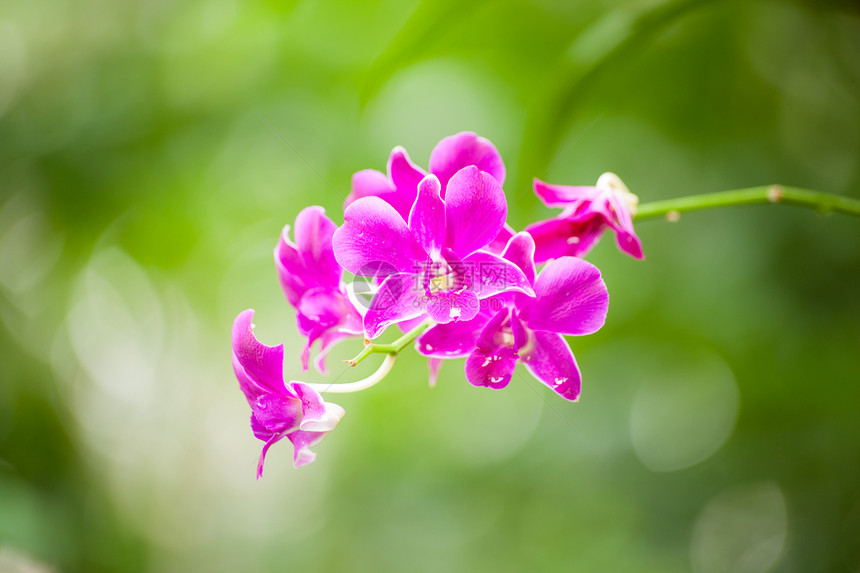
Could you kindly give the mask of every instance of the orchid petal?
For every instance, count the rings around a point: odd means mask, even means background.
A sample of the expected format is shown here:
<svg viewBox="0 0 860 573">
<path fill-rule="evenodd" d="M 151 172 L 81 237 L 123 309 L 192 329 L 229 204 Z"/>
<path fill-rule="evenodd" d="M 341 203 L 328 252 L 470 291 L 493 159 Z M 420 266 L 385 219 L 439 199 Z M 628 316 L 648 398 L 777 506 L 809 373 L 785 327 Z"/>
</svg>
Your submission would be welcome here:
<svg viewBox="0 0 860 573">
<path fill-rule="evenodd" d="M 525 232 L 520 232 L 513 236 L 506 246 L 501 256 L 511 262 L 521 269 L 530 284 L 534 283 L 536 273 L 534 260 L 535 244 L 534 240 L 531 235 Z"/>
<path fill-rule="evenodd" d="M 636 259 L 644 259 L 643 249 L 640 240 L 636 234 L 633 226 L 633 222 L 628 209 L 615 195 L 611 195 L 608 201 L 608 207 L 614 216 L 607 219 L 608 225 L 616 232 L 616 244 L 621 251 Z"/>
<path fill-rule="evenodd" d="M 277 432 L 273 432 L 261 423 L 256 417 L 255 413 L 252 411 L 250 422 L 253 435 L 258 439 L 264 441 L 268 441 L 272 437 L 277 434 Z"/>
<path fill-rule="evenodd" d="M 306 335 L 318 330 L 322 332 L 338 325 L 349 313 L 350 309 L 349 304 L 339 291 L 333 291 L 320 287 L 306 291 L 296 308 L 300 334 Z"/>
<path fill-rule="evenodd" d="M 397 213 L 393 207 L 378 197 L 367 197 L 357 200 L 347 207 L 344 216 L 346 222 L 333 234 L 333 243 L 335 256 L 342 267 L 355 274 L 363 276 L 383 276 L 398 271 L 405 272 L 413 269 L 416 261 L 426 259 L 426 254 L 416 242 L 404 219 Z"/>
<path fill-rule="evenodd" d="M 333 403 L 325 402 L 317 391 L 311 387 L 301 382 L 292 382 L 291 387 L 301 400 L 304 414 L 300 424 L 300 429 L 305 431 L 326 432 L 333 430 L 345 413 L 342 407 Z"/>
<path fill-rule="evenodd" d="M 479 298 L 483 299 L 498 293 L 516 291 L 532 296 L 534 294 L 531 283 L 524 272 L 516 264 L 497 255 L 484 251 L 478 251 L 464 258 L 463 263 L 465 268 L 473 274 L 471 282 Z"/>
<path fill-rule="evenodd" d="M 474 348 L 479 335 L 492 316 L 485 312 L 480 312 L 472 320 L 460 320 L 443 324 L 438 324 L 430 328 L 417 338 L 416 349 L 420 354 L 441 358 L 458 358 L 467 356 Z"/>
<path fill-rule="evenodd" d="M 239 383 L 240 389 L 245 396 L 250 405 L 256 398 L 270 390 L 264 389 L 245 372 L 244 367 L 240 364 L 235 352 L 232 355 L 232 362 L 234 373 Z"/>
<path fill-rule="evenodd" d="M 252 331 L 253 310 L 249 309 L 239 314 L 235 320 L 232 329 L 232 343 L 233 353 L 236 360 L 234 364 L 242 369 L 249 379 L 265 390 L 278 393 L 287 393 L 283 380 L 283 345 L 268 347 L 257 340 Z"/>
<path fill-rule="evenodd" d="M 616 233 L 616 244 L 621 251 L 632 257 L 640 260 L 645 258 L 640 240 L 636 234 L 626 230 L 627 229 L 618 229 Z"/>
<path fill-rule="evenodd" d="M 308 291 L 303 295 L 297 307 L 297 328 L 302 335 L 307 337 L 307 342 L 301 357 L 303 371 L 308 369 L 311 348 L 315 341 L 343 322 L 354 310 L 339 291 L 333 291 L 320 287 Z"/>
<path fill-rule="evenodd" d="M 309 450 L 309 448 L 319 443 L 326 434 L 326 432 L 319 432 L 298 430 L 287 434 L 287 438 L 291 441 L 294 447 L 294 454 L 293 465 L 296 468 L 306 465 L 314 461 L 316 457 L 315 453 Z"/>
<path fill-rule="evenodd" d="M 377 337 L 391 324 L 418 316 L 425 312 L 426 300 L 426 295 L 423 288 L 418 283 L 420 276 L 415 274 L 408 273 L 392 274 L 386 278 L 371 301 L 370 307 L 364 317 L 365 336 L 370 339 Z"/>
<path fill-rule="evenodd" d="M 595 215 L 582 220 L 577 220 L 561 217 L 538 222 L 527 226 L 525 231 L 533 237 L 535 245 L 534 259 L 536 264 L 540 264 L 550 260 L 566 256 L 583 256 L 598 242 L 605 228 L 605 224 L 602 217 Z"/>
<path fill-rule="evenodd" d="M 562 257 L 547 264 L 537 278 L 535 284 L 536 299 L 523 318 L 531 330 L 544 330 L 571 335 L 581 335 L 590 334 L 600 329 L 604 324 L 608 308 L 608 292 L 597 268 L 584 260 L 572 257 Z"/>
<path fill-rule="evenodd" d="M 312 206 L 304 209 L 297 215 L 295 223 L 294 234 L 297 248 L 303 259 L 306 271 L 312 278 L 315 286 L 321 286 L 337 289 L 339 285 L 342 271 L 335 258 L 332 246 L 332 236 L 338 226 L 325 215 L 325 210 L 318 206 Z"/>
<path fill-rule="evenodd" d="M 357 200 L 361 198 L 374 196 L 382 198 L 386 200 L 396 192 L 394 185 L 385 174 L 373 169 L 365 169 L 354 173 L 351 180 L 351 191 L 344 204 L 344 209 Z"/>
<path fill-rule="evenodd" d="M 459 292 L 445 291 L 440 291 L 427 296 L 426 311 L 428 316 L 438 324 L 444 324 L 453 321 L 470 320 L 476 316 L 480 305 L 477 294 L 471 290 L 464 290 Z"/>
<path fill-rule="evenodd" d="M 418 242 L 426 253 L 439 253 L 442 249 L 446 233 L 446 208 L 445 203 L 440 196 L 440 185 L 438 180 L 434 175 L 429 175 L 418 184 L 417 198 L 409 214 L 408 224 Z"/>
<path fill-rule="evenodd" d="M 562 335 L 550 332 L 540 331 L 532 332 L 531 348 L 521 349 L 520 354 L 524 364 L 531 374 L 567 400 L 576 401 L 580 395 L 581 379 L 580 372 L 572 352 L 567 342 Z"/>
<path fill-rule="evenodd" d="M 258 461 L 257 470 L 257 479 L 260 479 L 262 477 L 264 461 L 268 450 L 270 446 L 284 438 L 286 434 L 275 434 L 265 443 L 263 447 Z"/>
<path fill-rule="evenodd" d="M 573 203 L 592 200 L 600 191 L 594 186 L 572 186 L 556 185 L 548 184 L 536 178 L 533 181 L 534 192 L 537 196 L 546 206 L 551 208 L 566 207 Z"/>
<path fill-rule="evenodd" d="M 509 224 L 505 223 L 497 235 L 485 248 L 487 250 L 495 254 L 499 254 L 503 252 L 510 239 L 514 236 L 515 232 Z"/>
<path fill-rule="evenodd" d="M 300 429 L 307 430 L 318 429 L 307 427 L 326 419 L 326 405 L 318 392 L 311 387 L 301 382 L 291 382 L 290 387 L 301 401 L 303 416 L 301 420 Z M 330 431 L 334 426 L 318 430 Z"/>
<path fill-rule="evenodd" d="M 431 153 L 429 165 L 431 173 L 435 174 L 439 178 L 443 191 L 443 198 L 447 196 L 446 190 L 448 182 L 458 171 L 465 167 L 473 165 L 495 178 L 500 185 L 504 184 L 505 176 L 505 167 L 500 155 L 495 147 L 490 141 L 471 132 L 463 132 L 443 139 L 438 143 Z"/>
<path fill-rule="evenodd" d="M 511 312 L 511 327 L 515 346 L 517 349 L 521 349 L 528 344 L 530 338 L 528 329 L 523 325 L 518 312 Z"/>
<path fill-rule="evenodd" d="M 516 365 L 517 357 L 516 351 L 512 347 L 500 346 L 491 349 L 477 348 L 467 358 L 465 365 L 466 378 L 471 385 L 500 389 L 505 387 L 509 384 Z"/>
<path fill-rule="evenodd" d="M 271 433 L 283 433 L 298 429 L 303 417 L 303 410 L 302 401 L 293 395 L 272 393 L 265 393 L 256 398 L 250 405 L 256 422 Z"/>
<path fill-rule="evenodd" d="M 503 325 L 510 315 L 510 311 L 506 308 L 497 313 L 486 325 L 479 336 L 474 350 L 467 359 L 465 365 L 466 379 L 475 386 L 483 386 L 498 389 L 507 386 L 511 379 L 518 357 L 517 353 L 513 346 L 513 341 L 506 343 Z"/>
<path fill-rule="evenodd" d="M 425 171 L 413 164 L 405 150 L 398 145 L 390 155 L 387 167 L 388 175 L 372 169 L 363 170 L 355 173 L 352 178 L 352 190 L 344 204 L 344 209 L 358 199 L 366 197 L 378 197 L 390 204 L 401 216 L 404 220 L 408 219 L 409 212 L 415 200 L 417 185 L 426 175 Z"/>
<path fill-rule="evenodd" d="M 403 147 L 397 146 L 391 152 L 387 166 L 389 177 L 397 191 L 392 204 L 405 220 L 408 220 L 409 213 L 416 199 L 418 184 L 428 175 L 425 171 L 413 163 Z"/>
<path fill-rule="evenodd" d="M 465 256 L 485 246 L 497 236 L 503 227 L 507 213 L 507 205 L 502 187 L 493 177 L 474 166 L 470 166 L 462 169 L 453 175 L 448 184 L 445 199 L 446 207 L 447 229 L 445 245 L 460 256 Z"/>
<path fill-rule="evenodd" d="M 428 382 L 431 387 L 435 387 L 437 382 L 440 369 L 444 360 L 438 358 L 428 357 Z"/>
<path fill-rule="evenodd" d="M 305 281 L 306 276 L 303 258 L 294 244 L 289 238 L 290 225 L 286 225 L 283 229 L 277 245 L 274 251 L 274 259 L 280 283 L 287 299 L 292 306 L 297 305 L 303 293 L 309 288 Z"/>
</svg>

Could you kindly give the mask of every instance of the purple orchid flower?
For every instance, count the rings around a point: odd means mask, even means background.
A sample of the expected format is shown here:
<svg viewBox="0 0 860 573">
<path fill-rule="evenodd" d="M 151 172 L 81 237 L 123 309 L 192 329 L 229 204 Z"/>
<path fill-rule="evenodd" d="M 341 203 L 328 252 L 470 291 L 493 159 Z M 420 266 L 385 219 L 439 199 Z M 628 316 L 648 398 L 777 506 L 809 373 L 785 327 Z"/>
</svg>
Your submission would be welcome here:
<svg viewBox="0 0 860 573">
<path fill-rule="evenodd" d="M 336 230 L 332 240 L 336 259 L 345 269 L 357 275 L 385 277 L 364 316 L 365 336 L 375 338 L 389 325 L 426 314 L 437 323 L 473 319 L 479 311 L 479 301 L 498 293 L 514 290 L 530 294 L 532 290 L 522 270 L 514 264 L 492 253 L 480 250 L 493 240 L 503 228 L 507 212 L 507 204 L 500 183 L 491 175 L 473 165 L 458 170 L 447 182 L 445 198 L 441 197 L 442 185 L 437 175 L 429 174 L 419 182 L 416 197 L 406 220 L 387 202 L 373 195 L 353 201 L 345 211 L 344 224 Z"/>
<path fill-rule="evenodd" d="M 413 163 L 403 147 L 398 146 L 391 152 L 387 167 L 387 175 L 372 169 L 363 170 L 354 174 L 352 180 L 352 190 L 345 203 L 344 209 L 357 199 L 373 196 L 381 198 L 395 208 L 404 220 L 408 220 L 410 212 L 417 196 L 418 184 L 429 174 Z M 500 186 L 504 184 L 506 171 L 500 155 L 495 147 L 490 141 L 471 132 L 463 132 L 442 139 L 431 152 L 430 161 L 430 173 L 436 175 L 440 183 L 440 196 L 445 198 L 448 181 L 462 168 L 473 165 L 495 178 Z"/>
<path fill-rule="evenodd" d="M 346 337 L 362 335 L 363 330 L 361 316 L 347 297 L 342 282 L 342 270 L 335 258 L 332 246 L 332 237 L 337 225 L 327 217 L 322 207 L 312 206 L 304 209 L 298 215 L 295 222 L 295 244 L 289 238 L 289 226 L 285 227 L 274 251 L 274 258 L 281 285 L 288 301 L 297 309 L 297 328 L 302 335 L 307 337 L 307 343 L 302 354 L 302 369 L 308 369 L 311 347 L 317 339 L 321 339 L 321 348 L 316 361 L 316 367 L 325 373 L 324 356 L 335 343 Z"/>
<path fill-rule="evenodd" d="M 254 311 L 249 309 L 239 314 L 234 322 L 232 330 L 232 359 L 235 374 L 252 410 L 251 427 L 255 437 L 265 442 L 257 465 L 257 479 L 261 477 L 266 454 L 271 445 L 286 437 L 294 447 L 294 466 L 298 467 L 312 462 L 317 455 L 308 448 L 318 443 L 329 431 L 335 428 L 344 414 L 344 409 L 335 404 L 324 402 L 318 392 L 306 384 L 294 381 L 285 386 L 283 375 L 283 345 L 271 347 L 261 344 L 252 333 Z"/>
<path fill-rule="evenodd" d="M 613 173 L 605 173 L 599 178 L 596 186 L 573 186 L 551 185 L 535 179 L 534 190 L 537 196 L 549 207 L 565 209 L 557 217 L 529 225 L 525 230 L 534 238 L 536 246 L 535 259 L 538 264 L 563 256 L 584 256 L 598 241 L 606 228 L 615 231 L 618 248 L 629 256 L 639 259 L 644 259 L 641 242 L 635 233 L 632 220 L 639 198 L 630 192 L 621 180 Z"/>
<path fill-rule="evenodd" d="M 608 292 L 597 268 L 582 259 L 571 257 L 561 257 L 547 264 L 536 279 L 533 255 L 536 246 L 528 233 L 518 233 L 509 242 L 503 254 L 504 258 L 518 265 L 534 286 L 534 298 L 515 293 L 500 294 L 493 298 L 504 303 L 503 308 L 495 313 L 484 310 L 470 321 L 436 325 L 417 338 L 416 347 L 422 355 L 443 359 L 466 357 L 465 369 L 467 380 L 474 385 L 497 389 L 505 387 L 510 381 L 517 362 L 520 358 L 532 375 L 566 399 L 576 401 L 580 395 L 581 376 L 573 354 L 563 335 L 582 335 L 594 333 L 604 325 L 608 307 Z"/>
<path fill-rule="evenodd" d="M 414 164 L 403 147 L 399 146 L 392 150 L 387 167 L 387 175 L 372 169 L 362 170 L 353 175 L 351 192 L 344 204 L 345 209 L 358 198 L 373 196 L 378 197 L 391 204 L 406 222 L 418 193 L 418 183 L 428 175 L 426 171 Z M 471 132 L 461 132 L 442 139 L 431 152 L 429 164 L 429 173 L 437 176 L 440 182 L 440 196 L 445 200 L 448 183 L 455 173 L 464 168 L 472 165 L 496 179 L 500 186 L 504 184 L 506 171 L 501 155 L 490 141 Z M 514 232 L 506 223 L 497 237 L 487 245 L 487 250 L 499 255 Z"/>
</svg>

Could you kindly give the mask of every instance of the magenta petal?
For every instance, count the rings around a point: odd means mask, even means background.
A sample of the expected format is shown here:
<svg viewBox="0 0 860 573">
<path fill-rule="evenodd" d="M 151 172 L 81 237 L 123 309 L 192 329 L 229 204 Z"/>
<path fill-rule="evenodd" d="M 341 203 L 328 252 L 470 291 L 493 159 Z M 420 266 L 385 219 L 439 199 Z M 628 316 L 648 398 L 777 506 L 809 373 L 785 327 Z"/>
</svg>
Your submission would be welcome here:
<svg viewBox="0 0 860 573">
<path fill-rule="evenodd" d="M 530 282 L 524 272 L 515 263 L 485 251 L 478 251 L 464 258 L 463 263 L 464 267 L 473 274 L 471 282 L 480 299 L 484 299 L 498 293 L 516 291 L 530 295 L 534 294 Z"/>
<path fill-rule="evenodd" d="M 479 336 L 474 350 L 467 359 L 465 365 L 466 378 L 473 385 L 497 389 L 505 387 L 510 382 L 518 357 L 517 352 L 513 346 L 513 340 L 506 340 L 506 335 L 503 326 L 510 315 L 509 309 L 503 309 L 492 318 L 486 325 Z"/>
<path fill-rule="evenodd" d="M 511 313 L 511 326 L 515 347 L 521 351 L 523 347 L 527 345 L 530 338 L 529 332 L 520 319 L 518 312 L 515 311 Z"/>
<path fill-rule="evenodd" d="M 326 408 L 322 398 L 318 392 L 311 387 L 303 383 L 297 382 L 292 382 L 291 387 L 301 401 L 302 410 L 304 415 L 301 421 L 302 428 L 306 428 L 306 424 L 321 421 L 326 418 Z"/>
<path fill-rule="evenodd" d="M 349 206 L 352 202 L 361 198 L 374 196 L 385 199 L 390 195 L 395 193 L 395 187 L 385 174 L 373 169 L 364 169 L 353 174 L 351 182 L 351 191 L 344 204 L 344 209 Z"/>
<path fill-rule="evenodd" d="M 417 186 L 426 173 L 411 162 L 405 150 L 401 147 L 396 147 L 392 152 L 388 161 L 388 175 L 370 169 L 359 171 L 352 176 L 352 190 L 344 204 L 344 209 L 358 199 L 366 197 L 378 197 L 389 203 L 406 221 L 415 199 Z"/>
<path fill-rule="evenodd" d="M 433 387 L 436 385 L 441 367 L 444 360 L 437 358 L 430 357 L 428 360 L 428 381 L 430 386 Z"/>
<path fill-rule="evenodd" d="M 439 324 L 462 320 L 468 321 L 474 318 L 478 313 L 480 304 L 477 294 L 471 290 L 466 290 L 459 292 L 441 291 L 427 296 L 426 311 L 430 318 Z"/>
<path fill-rule="evenodd" d="M 300 398 L 304 415 L 300 423 L 300 430 L 319 432 L 328 432 L 335 428 L 344 414 L 343 408 L 336 404 L 324 401 L 319 393 L 310 386 L 300 382 L 292 382 L 291 387 Z"/>
<path fill-rule="evenodd" d="M 287 391 L 283 381 L 283 344 L 272 347 L 264 345 L 257 340 L 252 331 L 253 310 L 249 309 L 239 314 L 235 320 L 232 329 L 232 346 L 235 359 L 249 378 L 262 388 L 272 392 L 286 394 Z"/>
<path fill-rule="evenodd" d="M 534 240 L 531 235 L 525 232 L 520 232 L 513 236 L 507 244 L 502 254 L 503 258 L 514 263 L 517 267 L 521 269 L 530 285 L 534 283 L 536 273 L 534 260 L 535 246 Z"/>
<path fill-rule="evenodd" d="M 417 194 L 418 183 L 428 175 L 424 170 L 414 164 L 403 147 L 398 146 L 393 149 L 388 161 L 388 170 L 389 176 L 396 190 L 396 194 L 391 203 L 406 221 Z"/>
<path fill-rule="evenodd" d="M 561 217 L 538 222 L 527 226 L 525 230 L 533 237 L 535 245 L 534 259 L 536 264 L 540 264 L 550 260 L 566 256 L 583 256 L 597 243 L 606 227 L 602 216 L 595 214 L 583 220 L 577 220 Z"/>
<path fill-rule="evenodd" d="M 306 277 L 304 261 L 298 250 L 289 238 L 290 225 L 286 225 L 283 229 L 277 245 L 274 251 L 274 257 L 280 283 L 288 301 L 293 306 L 297 305 L 303 293 L 309 288 L 305 281 Z"/>
<path fill-rule="evenodd" d="M 534 192 L 545 205 L 552 208 L 561 207 L 568 207 L 571 203 L 575 203 L 579 201 L 591 201 L 599 191 L 596 186 L 574 186 L 552 185 L 534 178 L 533 183 Z"/>
<path fill-rule="evenodd" d="M 240 390 L 241 390 L 250 404 L 260 396 L 270 391 L 263 388 L 256 382 L 248 376 L 243 367 L 239 362 L 234 351 L 232 354 L 232 362 L 234 373 L 239 383 Z"/>
<path fill-rule="evenodd" d="M 267 441 L 273 437 L 273 436 L 277 434 L 266 427 L 257 419 L 255 414 L 252 411 L 250 422 L 253 435 L 258 439 L 263 441 Z"/>
<path fill-rule="evenodd" d="M 497 235 L 486 247 L 487 250 L 495 254 L 499 254 L 503 252 L 510 239 L 514 236 L 515 232 L 511 226 L 505 223 Z"/>
<path fill-rule="evenodd" d="M 465 364 L 466 378 L 471 384 L 496 389 L 503 388 L 509 384 L 516 365 L 517 353 L 513 348 L 506 346 L 499 346 L 494 348 L 476 348 L 468 357 Z"/>
<path fill-rule="evenodd" d="M 392 274 L 384 281 L 371 301 L 370 306 L 364 317 L 365 335 L 372 340 L 385 330 L 391 324 L 416 317 L 425 312 L 426 296 L 423 287 L 419 283 L 420 275 L 408 273 Z"/>
<path fill-rule="evenodd" d="M 531 333 L 532 337 L 530 348 L 521 349 L 521 357 L 527 369 L 539 380 L 548 386 L 564 398 L 573 401 L 577 400 L 580 394 L 581 379 L 579 369 L 567 342 L 562 335 L 549 332 L 537 331 Z"/>
<path fill-rule="evenodd" d="M 429 164 L 431 173 L 436 174 L 441 183 L 443 191 L 443 197 L 447 197 L 446 187 L 448 182 L 456 172 L 465 167 L 473 165 L 495 178 L 501 186 L 505 182 L 505 168 L 500 155 L 495 147 L 490 141 L 471 132 L 462 132 L 442 139 L 432 151 Z"/>
<path fill-rule="evenodd" d="M 418 337 L 416 344 L 417 351 L 423 355 L 444 358 L 458 358 L 467 356 L 474 348 L 479 335 L 491 316 L 482 311 L 471 320 L 462 320 L 435 325 Z"/>
<path fill-rule="evenodd" d="M 294 449 L 294 456 L 293 465 L 297 468 L 310 463 L 314 461 L 317 455 L 308 448 L 318 444 L 326 434 L 325 432 L 304 431 L 300 430 L 287 434 L 287 438 L 293 443 Z"/>
<path fill-rule="evenodd" d="M 340 292 L 319 287 L 307 291 L 302 297 L 297 307 L 299 328 L 300 333 L 307 336 L 316 331 L 323 332 L 338 325 L 350 311 L 349 304 Z"/>
<path fill-rule="evenodd" d="M 412 270 L 416 261 L 426 260 L 426 254 L 416 242 L 404 219 L 398 214 L 392 206 L 377 197 L 366 197 L 356 201 L 347 208 L 344 215 L 345 222 L 333 235 L 334 252 L 338 262 L 350 272 L 363 276 L 381 276 L 380 271 L 386 275 L 396 271 L 405 272 Z"/>
<path fill-rule="evenodd" d="M 640 239 L 633 233 L 626 230 L 618 230 L 616 234 L 616 244 L 621 251 L 636 259 L 645 259 Z"/>
<path fill-rule="evenodd" d="M 319 287 L 308 291 L 303 295 L 297 307 L 297 326 L 300 334 L 307 337 L 307 342 L 301 357 L 303 370 L 308 370 L 311 348 L 315 341 L 325 335 L 325 333 L 337 327 L 353 311 L 344 297 L 339 291 L 334 291 Z"/>
<path fill-rule="evenodd" d="M 608 206 L 611 211 L 608 218 L 608 225 L 612 227 L 616 234 L 616 242 L 619 249 L 633 258 L 644 259 L 641 242 L 635 232 L 632 219 L 628 208 L 617 195 L 611 195 L 608 200 Z"/>
<path fill-rule="evenodd" d="M 303 417 L 303 410 L 302 401 L 293 395 L 270 393 L 265 393 L 250 403 L 254 418 L 259 425 L 272 433 L 282 433 L 298 429 Z"/>
<path fill-rule="evenodd" d="M 597 268 L 584 260 L 572 257 L 562 257 L 547 264 L 536 279 L 535 288 L 536 299 L 523 317 L 528 327 L 533 330 L 545 330 L 570 335 L 581 335 L 590 334 L 600 329 L 604 324 L 608 308 L 608 292 Z"/>
<path fill-rule="evenodd" d="M 441 252 L 446 232 L 446 217 L 445 204 L 440 195 L 440 187 L 438 179 L 430 174 L 419 183 L 417 197 L 409 215 L 408 224 L 418 242 L 427 253 L 437 253 Z"/>
<path fill-rule="evenodd" d="M 315 286 L 323 286 L 337 289 L 339 285 L 342 271 L 335 258 L 331 241 L 337 225 L 326 216 L 324 208 L 317 206 L 304 208 L 298 215 L 295 222 L 294 234 L 296 246 L 303 259 L 307 273 L 311 274 L 314 279 Z"/>
<path fill-rule="evenodd" d="M 258 461 L 257 470 L 257 479 L 260 479 L 262 477 L 264 461 L 268 450 L 270 446 L 284 438 L 286 434 L 276 434 L 271 437 L 264 445 L 262 449 L 261 454 Z"/>
<path fill-rule="evenodd" d="M 446 246 L 459 256 L 463 257 L 485 246 L 497 236 L 503 227 L 507 213 L 507 205 L 502 187 L 493 177 L 471 165 L 459 171 L 450 179 L 445 197 L 447 225 Z"/>
</svg>

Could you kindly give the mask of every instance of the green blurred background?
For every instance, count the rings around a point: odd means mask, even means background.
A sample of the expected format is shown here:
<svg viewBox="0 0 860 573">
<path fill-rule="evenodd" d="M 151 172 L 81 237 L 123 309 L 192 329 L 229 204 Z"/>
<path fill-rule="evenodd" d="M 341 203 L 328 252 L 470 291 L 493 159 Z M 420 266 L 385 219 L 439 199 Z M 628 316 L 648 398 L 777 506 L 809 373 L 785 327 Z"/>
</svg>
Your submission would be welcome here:
<svg viewBox="0 0 860 573">
<path fill-rule="evenodd" d="M 780 206 L 735 208 L 687 214 L 678 223 L 645 220 L 637 225 L 648 258 L 642 263 L 619 254 L 608 236 L 588 257 L 602 269 L 612 299 L 605 329 L 571 342 L 585 377 L 580 404 L 565 403 L 522 371 L 504 392 L 474 388 L 465 383 L 461 360 L 445 364 L 438 386 L 429 389 L 423 360 L 410 354 L 372 391 L 338 397 L 348 415 L 318 447 L 316 463 L 295 471 L 288 443 L 272 448 L 263 480 L 253 480 L 259 448 L 248 427 L 249 410 L 230 369 L 229 327 L 238 311 L 255 307 L 258 337 L 287 345 L 287 377 L 301 379 L 294 316 L 278 286 L 271 253 L 280 231 L 307 204 L 322 204 L 336 222 L 354 170 L 383 168 L 391 147 L 403 144 L 422 166 L 439 138 L 470 129 L 494 141 L 506 162 L 510 222 L 517 228 L 549 215 L 529 189 L 534 175 L 553 183 L 592 184 L 603 171 L 615 171 L 643 201 L 776 182 L 860 197 L 860 15 L 854 3 L 763 1 L 373 1 L 363 2 L 0 0 L 0 572 L 329 571 L 858 572 L 860 560 L 860 220 Z M 337 350 L 331 364 L 356 352 L 355 342 Z"/>
</svg>

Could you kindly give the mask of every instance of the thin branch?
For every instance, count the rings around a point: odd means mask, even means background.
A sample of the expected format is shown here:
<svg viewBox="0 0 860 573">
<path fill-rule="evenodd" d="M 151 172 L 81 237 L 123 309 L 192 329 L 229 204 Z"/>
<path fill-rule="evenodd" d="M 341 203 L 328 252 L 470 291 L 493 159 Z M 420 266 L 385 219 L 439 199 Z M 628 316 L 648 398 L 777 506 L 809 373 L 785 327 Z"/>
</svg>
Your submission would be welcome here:
<svg viewBox="0 0 860 573">
<path fill-rule="evenodd" d="M 638 206 L 635 216 L 636 220 L 660 217 L 665 217 L 670 220 L 676 220 L 681 213 L 708 208 L 775 203 L 781 203 L 811 208 L 823 214 L 833 212 L 838 212 L 860 217 L 860 200 L 853 198 L 799 188 L 775 185 L 748 188 L 696 195 L 645 203 Z"/>
</svg>

